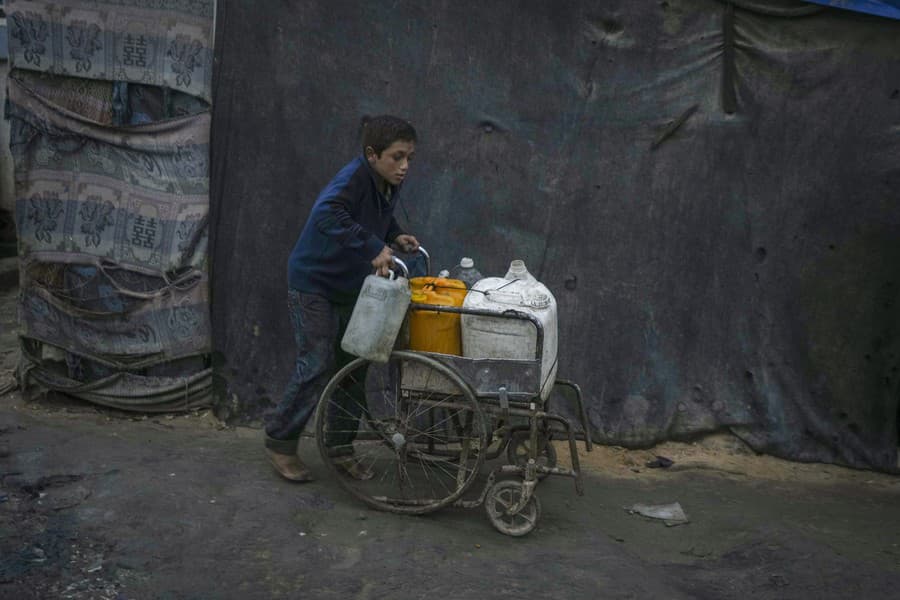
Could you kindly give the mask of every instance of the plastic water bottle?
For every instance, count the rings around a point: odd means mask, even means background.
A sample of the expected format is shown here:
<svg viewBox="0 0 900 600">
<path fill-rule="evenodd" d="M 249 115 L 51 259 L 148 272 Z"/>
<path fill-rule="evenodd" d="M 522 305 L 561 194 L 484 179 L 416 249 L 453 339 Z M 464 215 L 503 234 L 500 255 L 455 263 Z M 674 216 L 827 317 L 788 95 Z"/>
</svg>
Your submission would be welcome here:
<svg viewBox="0 0 900 600">
<path fill-rule="evenodd" d="M 475 268 L 473 259 L 467 257 L 463 257 L 458 265 L 454 267 L 451 273 L 453 278 L 463 281 L 466 285 L 467 288 L 471 289 L 479 280 L 483 279 L 482 274 Z"/>
</svg>

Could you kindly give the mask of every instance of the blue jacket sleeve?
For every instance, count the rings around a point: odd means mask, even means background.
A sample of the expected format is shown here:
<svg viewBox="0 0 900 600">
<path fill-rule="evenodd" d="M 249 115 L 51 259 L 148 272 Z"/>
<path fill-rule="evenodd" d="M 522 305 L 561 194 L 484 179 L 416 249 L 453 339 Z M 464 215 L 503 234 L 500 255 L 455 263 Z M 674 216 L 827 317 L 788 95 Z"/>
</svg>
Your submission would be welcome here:
<svg viewBox="0 0 900 600">
<path fill-rule="evenodd" d="M 328 237 L 337 241 L 341 246 L 358 254 L 361 258 L 371 261 L 380 253 L 386 244 L 376 236 L 367 231 L 351 217 L 351 210 L 353 194 L 347 187 L 332 195 L 322 198 L 317 202 L 312 215 L 317 230 Z"/>
</svg>

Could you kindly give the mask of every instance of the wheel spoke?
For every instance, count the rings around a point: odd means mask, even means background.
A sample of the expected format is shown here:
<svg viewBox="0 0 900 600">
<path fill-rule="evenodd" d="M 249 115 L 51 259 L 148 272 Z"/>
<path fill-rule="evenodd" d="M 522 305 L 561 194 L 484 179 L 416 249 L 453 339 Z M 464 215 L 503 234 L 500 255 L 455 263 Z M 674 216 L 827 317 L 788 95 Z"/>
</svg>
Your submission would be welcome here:
<svg viewBox="0 0 900 600">
<path fill-rule="evenodd" d="M 502 512 L 508 511 L 512 505 L 512 504 L 504 500 L 499 497 L 498 496 L 495 500 L 496 504 L 499 504 L 505 510 Z"/>
<path fill-rule="evenodd" d="M 424 513 L 453 502 L 473 483 L 484 459 L 485 431 L 483 414 L 470 390 L 450 368 L 425 355 L 400 351 L 393 354 L 387 366 L 373 365 L 359 358 L 339 371 L 327 385 L 322 395 L 322 405 L 316 416 L 317 442 L 324 461 L 336 471 L 341 486 L 374 507 L 397 512 Z M 415 390 L 403 388 L 403 364 L 418 368 L 422 374 Z M 333 461 L 348 459 L 331 456 L 336 450 L 354 458 L 358 471 L 348 473 Z M 356 479 L 355 472 L 375 472 L 371 479 Z M 417 389 L 426 381 L 425 390 Z"/>
</svg>

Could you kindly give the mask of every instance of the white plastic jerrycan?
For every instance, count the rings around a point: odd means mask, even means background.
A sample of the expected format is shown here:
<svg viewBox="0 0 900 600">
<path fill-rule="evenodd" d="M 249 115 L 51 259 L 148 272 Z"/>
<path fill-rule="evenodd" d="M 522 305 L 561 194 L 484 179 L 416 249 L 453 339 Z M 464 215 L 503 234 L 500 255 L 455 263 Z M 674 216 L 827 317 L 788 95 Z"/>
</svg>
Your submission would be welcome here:
<svg viewBox="0 0 900 600">
<path fill-rule="evenodd" d="M 389 279 L 372 274 L 366 277 L 340 345 L 345 352 L 376 362 L 387 362 L 405 318 L 410 302 L 411 294 L 408 279 L 404 277 L 395 277 L 392 270 Z"/>
<path fill-rule="evenodd" d="M 499 313 L 512 309 L 535 316 L 541 323 L 544 333 L 541 368 L 541 399 L 546 400 L 553 386 L 557 368 L 558 334 L 556 301 L 549 289 L 537 280 L 528 271 L 523 261 L 513 260 L 505 277 L 490 277 L 482 279 L 475 284 L 465 298 L 464 308 L 474 308 Z M 473 358 L 535 359 L 537 336 L 535 327 L 530 321 L 499 318 L 463 314 L 461 322 L 463 356 Z"/>
</svg>

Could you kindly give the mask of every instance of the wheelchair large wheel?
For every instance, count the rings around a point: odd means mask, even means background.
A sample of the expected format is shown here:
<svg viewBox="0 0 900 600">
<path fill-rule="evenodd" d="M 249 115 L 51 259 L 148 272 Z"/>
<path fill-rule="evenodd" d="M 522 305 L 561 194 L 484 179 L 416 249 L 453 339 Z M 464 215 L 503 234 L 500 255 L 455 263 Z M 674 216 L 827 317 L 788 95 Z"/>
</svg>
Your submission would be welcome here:
<svg viewBox="0 0 900 600">
<path fill-rule="evenodd" d="M 329 382 L 321 397 L 316 414 L 316 436 L 321 457 L 342 487 L 367 504 L 377 509 L 406 514 L 422 514 L 436 510 L 457 500 L 474 481 L 483 463 L 488 430 L 487 421 L 470 388 L 455 371 L 431 357 L 413 352 L 395 351 L 386 365 L 358 358 L 340 370 Z"/>
</svg>

